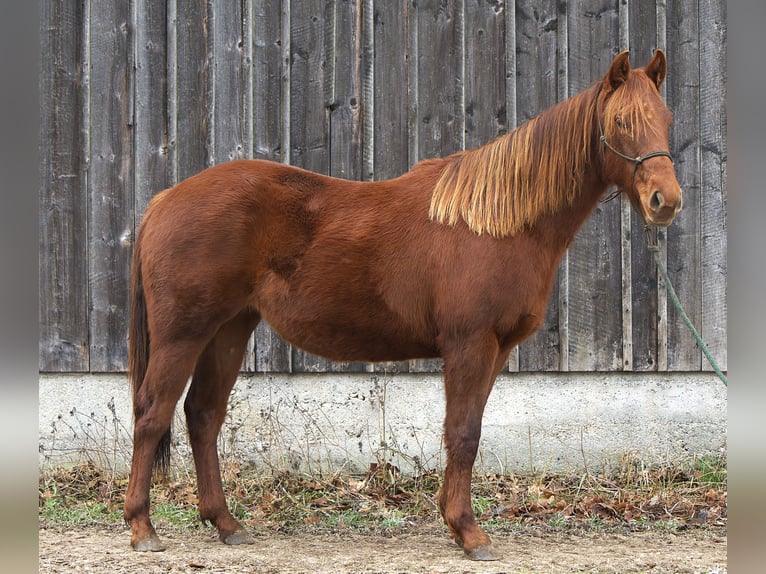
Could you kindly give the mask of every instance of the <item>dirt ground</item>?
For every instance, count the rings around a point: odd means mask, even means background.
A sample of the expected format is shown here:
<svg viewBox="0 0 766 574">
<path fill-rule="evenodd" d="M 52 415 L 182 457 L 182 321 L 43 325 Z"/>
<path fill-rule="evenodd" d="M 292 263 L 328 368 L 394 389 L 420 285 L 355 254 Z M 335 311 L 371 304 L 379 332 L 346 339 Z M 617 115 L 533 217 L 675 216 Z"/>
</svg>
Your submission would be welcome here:
<svg viewBox="0 0 766 574">
<path fill-rule="evenodd" d="M 596 573 L 723 574 L 727 572 L 727 545 L 724 530 L 690 530 L 679 533 L 654 532 L 577 534 L 537 530 L 493 534 L 494 547 L 501 560 L 479 564 L 466 559 L 461 549 L 452 543 L 441 528 L 425 527 L 394 537 L 383 537 L 346 531 L 333 534 L 303 534 L 257 533 L 256 545 L 230 547 L 218 542 L 214 530 L 158 532 L 168 548 L 162 553 L 136 553 L 129 547 L 129 532 L 120 528 L 95 527 L 66 529 L 58 527 L 42 527 L 39 532 L 39 572 L 44 573 L 198 573 L 321 574 L 400 574 L 537 573 L 556 574 L 574 572 Z"/>
</svg>

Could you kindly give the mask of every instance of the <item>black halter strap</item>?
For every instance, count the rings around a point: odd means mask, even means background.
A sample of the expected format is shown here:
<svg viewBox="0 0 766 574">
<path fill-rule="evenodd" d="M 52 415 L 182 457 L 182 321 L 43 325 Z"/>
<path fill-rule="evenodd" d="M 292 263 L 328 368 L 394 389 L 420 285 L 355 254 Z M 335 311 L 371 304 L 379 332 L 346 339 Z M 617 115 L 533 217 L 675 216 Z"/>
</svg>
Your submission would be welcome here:
<svg viewBox="0 0 766 574">
<path fill-rule="evenodd" d="M 630 187 L 635 188 L 635 177 L 638 167 L 646 160 L 655 157 L 663 156 L 669 158 L 673 162 L 671 154 L 667 151 L 654 151 L 642 156 L 633 157 L 621 152 L 608 142 L 605 136 L 601 118 L 601 113 L 597 109 L 597 117 L 600 136 L 600 140 L 604 146 L 620 157 L 634 164 L 634 168 Z M 606 201 L 612 199 L 618 195 L 620 191 L 607 197 Z"/>
</svg>

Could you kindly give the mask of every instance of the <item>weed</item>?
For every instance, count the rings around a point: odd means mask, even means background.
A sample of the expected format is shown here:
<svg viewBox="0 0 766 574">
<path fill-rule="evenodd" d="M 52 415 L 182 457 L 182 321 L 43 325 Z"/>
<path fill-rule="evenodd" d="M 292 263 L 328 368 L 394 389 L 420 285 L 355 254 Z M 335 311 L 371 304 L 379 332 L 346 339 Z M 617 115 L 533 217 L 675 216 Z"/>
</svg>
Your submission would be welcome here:
<svg viewBox="0 0 766 574">
<path fill-rule="evenodd" d="M 600 532 L 618 529 L 675 531 L 692 527 L 725 527 L 727 520 L 726 468 L 724 459 L 700 459 L 680 467 L 648 467 L 634 457 L 628 458 L 610 472 L 578 474 L 475 474 L 472 490 L 472 507 L 483 529 L 489 532 L 518 530 L 534 526 L 556 530 L 581 529 Z M 414 476 L 406 475 L 389 463 L 372 463 L 364 476 L 340 471 L 327 476 L 283 472 L 267 475 L 229 459 L 225 461 L 222 470 L 230 511 L 247 527 L 289 532 L 346 529 L 383 534 L 401 532 L 418 525 L 441 523 L 436 501 L 441 482 L 439 474 L 431 470 Z M 127 477 L 88 463 L 74 467 L 43 472 L 39 482 L 39 516 L 42 524 L 76 525 L 98 523 L 121 524 Z M 184 469 L 177 469 L 175 475 L 152 486 L 153 517 L 164 527 L 199 528 L 197 485 Z"/>
</svg>

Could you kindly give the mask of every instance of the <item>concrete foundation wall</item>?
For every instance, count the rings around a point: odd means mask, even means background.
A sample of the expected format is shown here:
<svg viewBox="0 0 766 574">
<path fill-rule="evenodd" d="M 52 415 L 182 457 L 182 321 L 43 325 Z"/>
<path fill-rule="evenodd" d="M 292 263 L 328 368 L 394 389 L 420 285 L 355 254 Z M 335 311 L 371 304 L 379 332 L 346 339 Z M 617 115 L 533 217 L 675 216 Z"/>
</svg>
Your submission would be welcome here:
<svg viewBox="0 0 766 574">
<path fill-rule="evenodd" d="M 647 465 L 670 463 L 701 456 L 717 456 L 726 450 L 726 389 L 714 375 L 705 373 L 603 373 L 529 374 L 501 374 L 496 383 L 485 412 L 477 469 L 494 472 L 567 471 L 602 468 L 618 463 L 624 455 L 635 456 Z M 390 462 L 407 472 L 443 468 L 445 457 L 441 439 L 445 400 L 440 375 L 410 375 L 334 374 L 264 375 L 242 376 L 231 397 L 228 416 L 218 443 L 221 456 L 254 463 L 268 470 L 332 471 L 340 469 L 364 470 L 373 462 Z M 132 423 L 129 383 L 124 375 L 56 375 L 41 375 L 39 395 L 40 465 L 45 466 L 91 461 L 105 468 L 125 469 L 130 462 Z M 189 449 L 180 401 L 174 423 L 174 461 L 189 466 Z"/>
</svg>

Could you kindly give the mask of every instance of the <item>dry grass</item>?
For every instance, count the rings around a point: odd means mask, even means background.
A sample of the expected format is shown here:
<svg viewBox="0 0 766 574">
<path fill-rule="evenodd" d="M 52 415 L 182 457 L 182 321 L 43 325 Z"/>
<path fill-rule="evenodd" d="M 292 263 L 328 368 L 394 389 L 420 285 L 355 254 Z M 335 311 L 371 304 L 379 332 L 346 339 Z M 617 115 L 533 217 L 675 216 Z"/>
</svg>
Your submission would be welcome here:
<svg viewBox="0 0 766 574">
<path fill-rule="evenodd" d="M 540 527 L 558 529 L 681 529 L 705 527 L 725 527 L 727 519 L 727 475 L 725 459 L 697 459 L 684 466 L 647 468 L 634 456 L 625 456 L 620 465 L 608 474 L 475 475 L 473 486 L 473 508 L 486 531 Z M 404 475 L 391 464 L 372 464 L 366 474 L 339 473 L 328 476 L 285 473 L 263 474 L 230 460 L 224 464 L 224 485 L 232 512 L 246 527 L 290 532 L 347 528 L 384 535 L 400 532 L 411 527 L 440 521 L 436 500 L 441 475 L 431 471 L 415 476 Z M 41 524 L 119 524 L 128 478 L 88 463 L 68 468 L 59 468 L 42 473 L 39 483 L 39 507 Z M 198 528 L 196 482 L 186 473 L 156 481 L 151 493 L 154 520 L 165 527 Z"/>
</svg>

